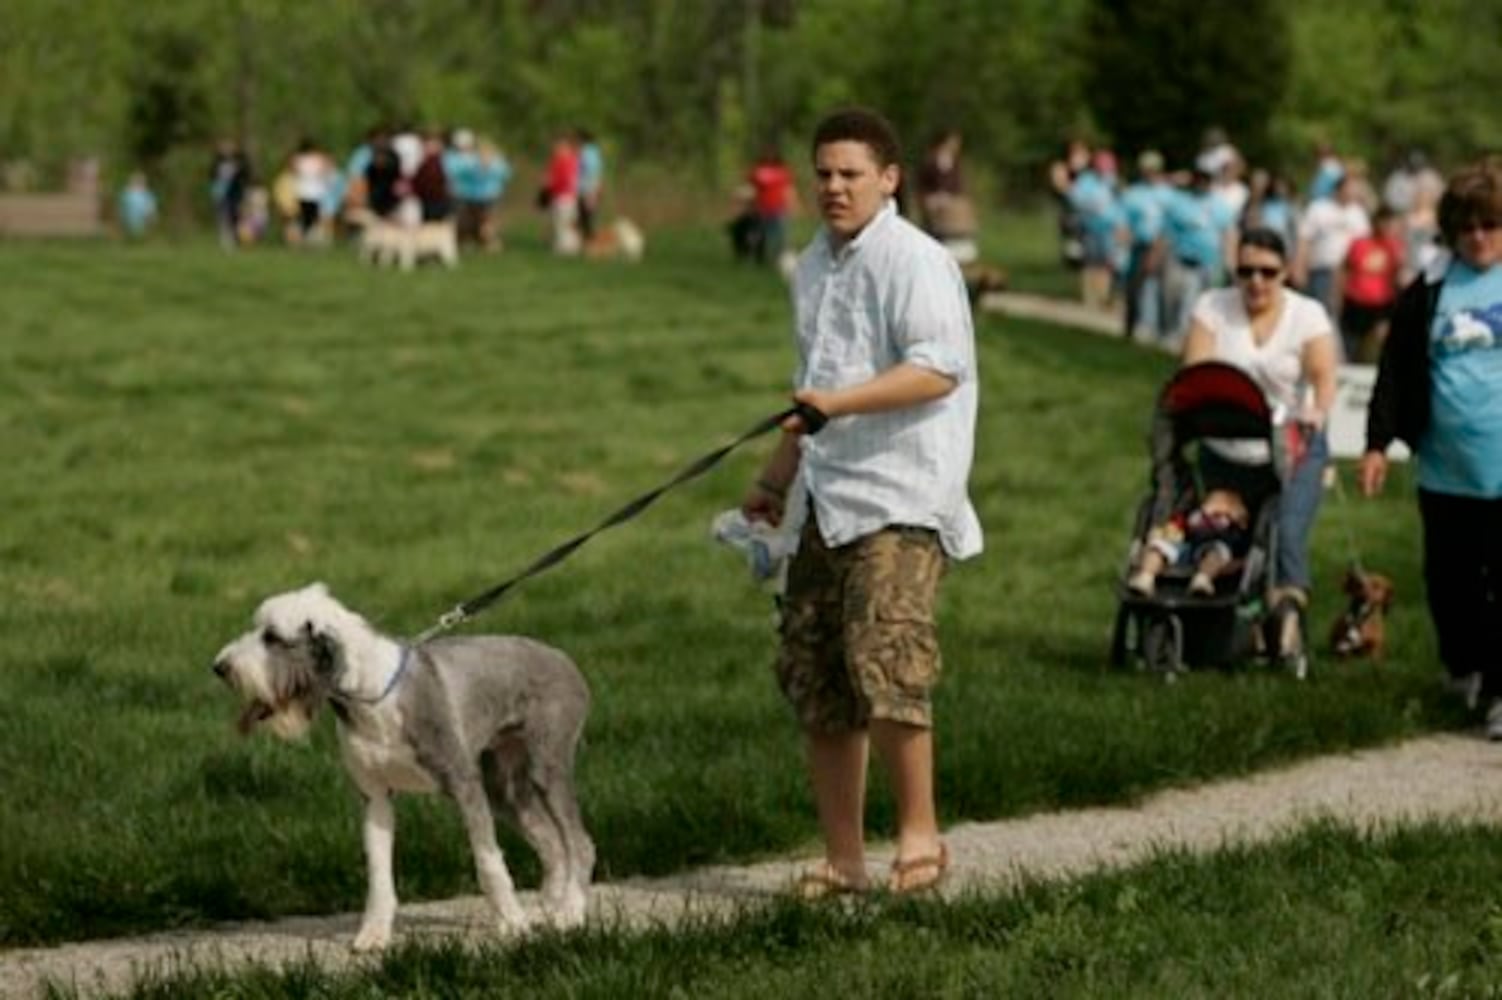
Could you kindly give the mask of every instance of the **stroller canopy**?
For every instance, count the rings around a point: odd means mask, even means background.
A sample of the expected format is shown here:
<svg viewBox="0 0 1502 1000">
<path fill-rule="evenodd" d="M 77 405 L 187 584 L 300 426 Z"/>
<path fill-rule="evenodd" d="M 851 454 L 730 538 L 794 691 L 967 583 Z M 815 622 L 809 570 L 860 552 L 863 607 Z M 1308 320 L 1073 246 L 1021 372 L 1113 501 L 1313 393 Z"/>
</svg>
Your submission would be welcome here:
<svg viewBox="0 0 1502 1000">
<path fill-rule="evenodd" d="M 1165 385 L 1159 395 L 1150 433 L 1154 498 L 1152 516 L 1155 523 L 1164 519 L 1193 493 L 1194 476 L 1184 453 L 1188 445 L 1206 438 L 1267 440 L 1274 455 L 1278 453 L 1273 412 L 1260 387 L 1242 369 L 1226 363 L 1210 361 L 1181 368 Z M 1277 472 L 1269 468 L 1270 490 L 1277 490 Z"/>
<path fill-rule="evenodd" d="M 1211 361 L 1196 364 L 1180 369 L 1161 390 L 1157 406 L 1157 416 L 1167 420 L 1164 428 L 1180 445 L 1203 437 L 1271 439 L 1273 431 L 1273 414 L 1260 387 L 1241 369 L 1229 364 Z"/>
</svg>

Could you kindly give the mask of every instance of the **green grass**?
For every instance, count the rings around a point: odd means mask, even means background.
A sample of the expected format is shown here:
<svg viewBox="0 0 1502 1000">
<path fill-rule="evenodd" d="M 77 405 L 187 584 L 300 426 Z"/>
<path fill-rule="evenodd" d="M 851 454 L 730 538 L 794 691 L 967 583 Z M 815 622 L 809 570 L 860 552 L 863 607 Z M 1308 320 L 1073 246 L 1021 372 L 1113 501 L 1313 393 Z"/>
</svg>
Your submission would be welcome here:
<svg viewBox="0 0 1502 1000">
<path fill-rule="evenodd" d="M 1080 293 L 1078 272 L 1062 266 L 1057 225 L 1057 210 L 1050 201 L 1036 204 L 1005 208 L 990 213 L 983 223 L 980 234 L 980 247 L 983 260 L 1005 268 L 1009 281 L 1009 290 L 1078 300 Z"/>
<path fill-rule="evenodd" d="M 278 970 L 262 967 L 230 973 L 194 968 L 160 969 L 142 976 L 124 996 L 137 1000 L 209 995 L 227 1000 L 315 997 L 325 1000 L 376 997 L 675 997 L 772 998 L 842 996 L 879 997 L 1354 997 L 1495 996 L 1502 988 L 1502 910 L 1494 889 L 1502 879 L 1502 836 L 1493 827 L 1429 826 L 1373 837 L 1334 827 L 1316 827 L 1275 845 L 1225 850 L 1202 858 L 1171 852 L 1129 870 L 948 902 L 881 900 L 844 907 L 777 901 L 680 927 L 633 931 L 597 926 L 565 935 L 545 934 L 511 945 L 472 949 L 457 943 L 410 944 L 396 949 L 367 971 L 331 973 L 308 961 Z"/>
<path fill-rule="evenodd" d="M 0 245 L 0 434 L 6 466 L 0 503 L 0 945 L 43 943 L 229 919 L 357 909 L 363 896 L 357 801 L 336 763 L 329 720 L 305 747 L 233 735 L 234 706 L 207 666 L 264 595 L 319 579 L 383 629 L 409 635 L 783 405 L 792 355 L 786 290 L 770 275 L 730 265 L 718 232 L 661 235 L 640 267 L 551 260 L 521 231 L 510 254 L 407 276 L 361 270 L 347 254 L 219 253 L 208 245 Z M 1147 475 L 1145 436 L 1152 399 L 1172 360 L 1071 330 L 984 318 L 979 325 L 982 403 L 973 489 L 989 551 L 948 576 L 941 609 L 947 671 L 937 694 L 939 785 L 945 822 L 1128 799 L 1155 789 L 1458 724 L 1434 688 L 1435 660 L 1419 596 L 1416 516 L 1402 475 L 1379 502 L 1331 504 L 1316 531 L 1317 624 L 1334 616 L 1347 527 L 1400 588 L 1387 665 L 1329 665 L 1304 687 L 1261 671 L 1197 675 L 1175 686 L 1103 668 L 1114 603 L 1111 586 Z M 573 654 L 596 693 L 579 774 L 586 818 L 599 845 L 602 880 L 777 853 L 806 845 L 815 832 L 794 727 L 771 681 L 771 609 L 733 553 L 708 542 L 710 517 L 737 502 L 768 446 L 761 441 L 510 596 L 471 628 L 538 635 Z M 451 808 L 433 799 L 401 804 L 397 880 L 408 900 L 473 891 L 470 860 Z M 878 787 L 872 801 L 872 833 L 890 830 L 891 804 Z M 537 878 L 529 853 L 509 852 L 524 885 Z"/>
</svg>

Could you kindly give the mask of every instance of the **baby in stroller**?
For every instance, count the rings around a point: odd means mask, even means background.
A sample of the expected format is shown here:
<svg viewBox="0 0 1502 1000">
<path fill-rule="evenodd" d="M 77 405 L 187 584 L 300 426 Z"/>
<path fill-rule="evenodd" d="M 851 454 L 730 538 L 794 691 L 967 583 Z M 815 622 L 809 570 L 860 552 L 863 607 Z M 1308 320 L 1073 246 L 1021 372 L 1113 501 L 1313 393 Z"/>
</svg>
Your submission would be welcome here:
<svg viewBox="0 0 1502 1000">
<path fill-rule="evenodd" d="M 1194 572 L 1188 587 L 1189 593 L 1206 596 L 1215 594 L 1215 578 L 1236 559 L 1245 556 L 1250 546 L 1250 518 L 1247 504 L 1240 494 L 1229 488 L 1209 489 L 1198 505 L 1187 511 L 1176 512 L 1165 521 L 1152 527 L 1135 570 L 1126 582 L 1130 590 L 1145 597 L 1154 595 L 1158 576 L 1169 566 L 1193 566 Z"/>
<path fill-rule="evenodd" d="M 1112 636 L 1110 662 L 1119 667 L 1134 659 L 1170 676 L 1190 666 L 1230 666 L 1263 656 L 1302 679 L 1308 670 L 1299 617 L 1275 602 L 1271 582 L 1277 575 L 1283 470 L 1288 467 L 1289 450 L 1281 440 L 1283 429 L 1262 392 L 1246 373 L 1226 363 L 1205 362 L 1179 369 L 1159 393 L 1148 442 L 1151 460 L 1149 491 L 1139 504 L 1127 555 L 1117 580 L 1118 610 Z M 1225 449 L 1255 445 L 1271 459 L 1255 465 L 1219 460 Z"/>
</svg>

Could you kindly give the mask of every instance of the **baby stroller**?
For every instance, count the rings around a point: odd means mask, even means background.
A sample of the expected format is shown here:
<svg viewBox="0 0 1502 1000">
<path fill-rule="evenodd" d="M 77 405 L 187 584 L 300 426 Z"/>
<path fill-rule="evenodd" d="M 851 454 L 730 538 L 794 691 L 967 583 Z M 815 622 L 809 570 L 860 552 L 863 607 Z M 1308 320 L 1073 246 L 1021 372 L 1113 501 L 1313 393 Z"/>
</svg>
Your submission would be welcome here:
<svg viewBox="0 0 1502 1000">
<path fill-rule="evenodd" d="M 1305 642 L 1299 641 L 1282 650 L 1280 637 L 1289 633 L 1284 616 L 1301 614 L 1295 606 L 1268 609 L 1270 582 L 1276 578 L 1278 515 L 1283 471 L 1287 466 L 1288 450 L 1281 442 L 1281 426 L 1259 387 L 1241 369 L 1220 362 L 1207 362 L 1180 369 L 1159 393 L 1150 432 L 1151 490 L 1139 507 L 1124 569 L 1117 582 L 1118 606 L 1110 653 L 1112 666 L 1125 666 L 1130 656 L 1170 679 L 1189 667 L 1234 666 L 1262 653 L 1303 680 L 1309 669 Z M 1266 441 L 1274 461 L 1266 465 L 1238 467 L 1236 488 L 1246 503 L 1250 536 L 1246 552 L 1226 565 L 1215 578 L 1213 594 L 1192 593 L 1189 586 L 1194 567 L 1173 564 L 1162 571 L 1150 596 L 1135 591 L 1127 584 L 1149 540 L 1151 528 L 1196 505 L 1207 490 L 1223 484 L 1201 482 L 1195 458 L 1205 439 Z M 1290 624 L 1302 631 L 1302 616 Z"/>
</svg>

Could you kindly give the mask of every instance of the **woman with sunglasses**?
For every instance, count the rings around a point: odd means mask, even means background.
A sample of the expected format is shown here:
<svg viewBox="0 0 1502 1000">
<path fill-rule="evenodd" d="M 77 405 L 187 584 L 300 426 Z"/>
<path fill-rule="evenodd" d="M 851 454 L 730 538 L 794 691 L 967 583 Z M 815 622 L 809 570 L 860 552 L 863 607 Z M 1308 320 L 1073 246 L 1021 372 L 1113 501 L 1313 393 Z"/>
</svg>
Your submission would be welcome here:
<svg viewBox="0 0 1502 1000">
<path fill-rule="evenodd" d="M 1437 208 L 1440 233 L 1450 252 L 1433 261 L 1398 298 L 1368 411 L 1367 448 L 1360 465 L 1361 490 L 1370 497 L 1382 489 L 1388 468 L 1387 448 L 1394 439 L 1402 440 L 1415 452 L 1427 598 L 1442 660 L 1454 688 L 1465 693 L 1469 706 L 1487 705 L 1485 732 L 1490 740 L 1502 740 L 1502 165 L 1493 160 L 1459 170 L 1449 182 Z"/>
<path fill-rule="evenodd" d="M 1248 373 L 1283 420 L 1297 424 L 1303 452 L 1282 484 L 1276 554 L 1270 604 L 1277 627 L 1275 649 L 1286 662 L 1304 657 L 1302 621 L 1311 585 L 1307 540 L 1321 499 L 1323 470 L 1329 458 L 1324 422 L 1335 397 L 1338 350 L 1333 324 L 1323 304 L 1285 286 L 1289 252 L 1281 235 L 1268 228 L 1253 228 L 1242 234 L 1237 248 L 1234 287 L 1208 290 L 1197 299 L 1182 356 L 1184 366 L 1212 360 L 1231 364 Z M 1265 470 L 1273 457 L 1266 441 L 1206 441 L 1198 459 L 1205 484 L 1228 485 L 1256 504 L 1267 480 Z"/>
</svg>

